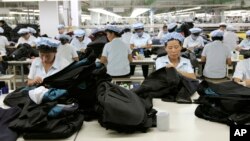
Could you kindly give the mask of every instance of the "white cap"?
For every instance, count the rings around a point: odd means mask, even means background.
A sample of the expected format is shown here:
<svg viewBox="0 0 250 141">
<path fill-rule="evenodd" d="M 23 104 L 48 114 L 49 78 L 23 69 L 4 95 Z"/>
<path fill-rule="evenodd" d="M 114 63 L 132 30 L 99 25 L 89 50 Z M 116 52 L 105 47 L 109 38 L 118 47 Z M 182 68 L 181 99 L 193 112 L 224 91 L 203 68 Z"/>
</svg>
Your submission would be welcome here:
<svg viewBox="0 0 250 141">
<path fill-rule="evenodd" d="M 70 41 L 71 39 L 71 37 L 69 35 L 61 34 L 58 36 L 58 39 L 66 39 Z"/>
<path fill-rule="evenodd" d="M 210 33 L 211 37 L 223 37 L 224 33 L 223 31 L 219 30 L 215 30 Z"/>
<path fill-rule="evenodd" d="M 27 27 L 27 28 L 30 32 L 31 33 L 35 34 L 36 32 L 36 30 L 35 29 L 31 27 Z"/>
<path fill-rule="evenodd" d="M 229 24 L 226 28 L 227 31 L 236 31 L 236 28 L 234 26 L 230 25 Z"/>
<path fill-rule="evenodd" d="M 142 23 L 135 23 L 137 24 L 133 24 L 133 26 L 134 30 L 139 29 L 140 29 L 144 28 L 144 24 Z"/>
<path fill-rule="evenodd" d="M 106 28 L 106 30 L 110 30 L 115 32 L 120 33 L 121 31 L 117 26 L 113 25 L 108 25 Z"/>
<path fill-rule="evenodd" d="M 202 29 L 198 28 L 192 28 L 188 30 L 192 33 L 201 33 L 202 31 Z"/>
<path fill-rule="evenodd" d="M 81 29 L 78 29 L 74 31 L 74 35 L 77 37 L 80 37 L 85 36 L 85 31 Z"/>
<path fill-rule="evenodd" d="M 44 37 L 40 37 L 35 40 L 35 41 L 38 48 L 40 47 L 38 46 L 44 45 L 48 46 L 52 48 L 57 48 L 60 44 L 60 42 L 56 40 L 49 38 Z"/>
<path fill-rule="evenodd" d="M 30 33 L 30 30 L 26 28 L 23 28 L 19 29 L 20 30 L 16 33 L 21 34 Z"/>
<path fill-rule="evenodd" d="M 58 25 L 57 29 L 58 27 L 58 31 L 60 29 L 62 29 L 66 27 L 62 24 Z"/>
<path fill-rule="evenodd" d="M 176 26 L 177 28 L 177 23 L 170 23 L 168 26 L 168 30 L 171 30 L 175 28 Z"/>
<path fill-rule="evenodd" d="M 185 38 L 182 34 L 175 32 L 171 32 L 173 33 L 164 34 L 162 40 L 164 43 L 168 42 L 169 40 L 174 39 L 178 40 L 183 43 Z"/>
<path fill-rule="evenodd" d="M 4 33 L 4 30 L 1 26 L 0 29 L 0 33 Z"/>
<path fill-rule="evenodd" d="M 250 36 L 250 31 L 249 29 L 246 33 L 247 36 Z"/>
<path fill-rule="evenodd" d="M 220 26 L 227 26 L 227 24 L 223 22 L 218 25 Z"/>
</svg>

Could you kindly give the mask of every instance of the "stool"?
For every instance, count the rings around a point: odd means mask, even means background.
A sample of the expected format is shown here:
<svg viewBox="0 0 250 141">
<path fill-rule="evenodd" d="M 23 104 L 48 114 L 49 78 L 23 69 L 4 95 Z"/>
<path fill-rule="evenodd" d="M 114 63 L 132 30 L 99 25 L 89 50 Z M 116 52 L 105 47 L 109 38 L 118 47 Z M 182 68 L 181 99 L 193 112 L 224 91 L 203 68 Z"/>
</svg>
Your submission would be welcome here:
<svg viewBox="0 0 250 141">
<path fill-rule="evenodd" d="M 129 76 L 131 77 L 126 77 L 116 78 L 112 78 L 112 83 L 116 84 L 116 82 L 138 82 L 143 83 L 141 82 L 145 79 L 144 78 L 143 76 Z"/>
<path fill-rule="evenodd" d="M 15 75 L 1 75 L 0 78 L 0 80 L 6 81 L 8 83 L 8 87 L 11 91 L 11 80 L 13 84 L 13 90 L 17 89 L 16 88 L 16 84 Z"/>
</svg>

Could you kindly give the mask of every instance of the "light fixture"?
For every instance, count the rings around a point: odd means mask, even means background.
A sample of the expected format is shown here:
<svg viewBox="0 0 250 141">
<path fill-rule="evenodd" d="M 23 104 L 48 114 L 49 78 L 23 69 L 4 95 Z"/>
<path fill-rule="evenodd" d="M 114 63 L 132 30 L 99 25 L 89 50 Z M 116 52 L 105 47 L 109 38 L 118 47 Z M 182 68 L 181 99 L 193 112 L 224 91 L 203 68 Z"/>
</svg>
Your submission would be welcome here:
<svg viewBox="0 0 250 141">
<path fill-rule="evenodd" d="M 18 15 L 27 15 L 29 14 L 26 12 L 22 12 L 10 11 L 9 14 Z M 39 14 L 37 13 L 30 13 L 29 15 L 32 15 L 30 16 L 34 15 L 39 16 Z"/>
<path fill-rule="evenodd" d="M 118 18 L 122 18 L 123 17 L 119 15 L 114 13 L 101 8 L 90 8 L 87 10 L 94 12 L 103 14 L 111 16 Z"/>
<path fill-rule="evenodd" d="M 30 12 L 34 12 L 39 13 L 41 11 L 39 10 L 29 10 L 25 9 L 21 11 L 28 12 L 29 11 Z"/>
<path fill-rule="evenodd" d="M 199 7 L 196 7 L 187 9 L 174 11 L 166 13 L 161 13 L 154 15 L 157 16 L 162 16 L 170 14 L 174 14 L 175 12 L 175 14 L 189 11 L 193 11 L 201 9 L 200 5 Z"/>
<path fill-rule="evenodd" d="M 140 15 L 150 10 L 149 8 L 135 8 L 131 14 L 130 18 L 131 16 L 131 18 L 135 18 Z"/>
<path fill-rule="evenodd" d="M 2 2 L 28 2 L 41 1 L 45 1 L 43 0 L 2 0 Z"/>
</svg>

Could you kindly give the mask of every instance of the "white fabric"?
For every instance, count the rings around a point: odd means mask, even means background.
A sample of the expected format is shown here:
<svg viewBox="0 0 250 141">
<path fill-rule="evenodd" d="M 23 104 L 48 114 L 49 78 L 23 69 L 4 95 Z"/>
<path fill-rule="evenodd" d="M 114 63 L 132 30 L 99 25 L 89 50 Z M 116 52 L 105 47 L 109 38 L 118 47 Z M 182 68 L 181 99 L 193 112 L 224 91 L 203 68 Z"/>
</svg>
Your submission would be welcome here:
<svg viewBox="0 0 250 141">
<path fill-rule="evenodd" d="M 4 30 L 1 26 L 0 29 L 0 33 L 4 33 Z"/>
<path fill-rule="evenodd" d="M 230 25 L 229 24 L 226 28 L 227 31 L 236 31 L 236 28 L 234 26 Z"/>
<path fill-rule="evenodd" d="M 215 42 L 208 43 L 204 48 L 202 54 L 202 56 L 206 57 L 206 61 L 204 70 L 203 71 L 204 76 L 210 78 L 224 78 L 226 75 L 226 60 L 229 58 L 231 58 L 231 54 L 228 48 L 224 46 L 222 42 L 220 41 L 213 41 Z"/>
<path fill-rule="evenodd" d="M 119 76 L 129 74 L 130 70 L 130 64 L 128 59 L 128 55 L 132 52 L 127 44 L 126 44 L 119 38 L 115 38 L 110 42 L 105 45 L 103 51 L 102 56 L 107 57 L 107 73 L 112 76 Z"/>
<path fill-rule="evenodd" d="M 18 44 L 22 44 L 26 43 L 32 46 L 32 47 L 35 46 L 36 46 L 36 38 L 33 36 L 31 34 L 28 40 L 26 40 L 22 37 L 19 38 L 17 43 L 16 46 L 20 45 Z"/>
<path fill-rule="evenodd" d="M 29 33 L 30 31 L 30 30 L 26 28 L 22 28 L 16 33 L 21 34 Z"/>
<path fill-rule="evenodd" d="M 220 26 L 227 26 L 227 24 L 223 22 L 218 25 Z"/>
<path fill-rule="evenodd" d="M 193 67 L 192 66 L 190 60 L 182 57 L 180 57 L 180 61 L 176 68 L 179 71 L 181 71 L 189 73 L 194 73 Z M 169 64 L 171 64 L 171 62 L 168 57 L 169 56 L 163 56 L 156 59 L 156 70 L 157 70 L 161 68 L 165 67 Z"/>
<path fill-rule="evenodd" d="M 210 33 L 211 37 L 223 37 L 224 32 L 220 30 L 215 30 Z"/>
<path fill-rule="evenodd" d="M 249 50 L 250 48 L 250 40 L 248 39 L 244 39 L 244 41 L 243 39 L 239 45 L 241 47 L 242 47 L 243 50 Z"/>
<path fill-rule="evenodd" d="M 71 45 L 67 43 L 68 44 L 62 45 L 61 44 L 57 50 L 57 56 L 59 56 L 66 59 L 69 63 L 71 63 L 75 60 L 73 58 L 79 57 L 78 56 L 76 49 Z"/>
<path fill-rule="evenodd" d="M 62 29 L 66 27 L 62 24 L 61 24 L 57 26 L 58 29 Z"/>
<path fill-rule="evenodd" d="M 66 32 L 62 33 L 64 34 L 57 34 L 55 37 L 56 40 L 59 40 L 59 37 L 62 35 L 66 35 Z"/>
<path fill-rule="evenodd" d="M 162 30 L 158 33 L 157 37 L 158 39 L 162 39 L 164 35 L 165 36 L 167 33 L 168 35 L 168 32 L 166 33 L 165 34 L 163 30 Z"/>
<path fill-rule="evenodd" d="M 58 72 L 64 68 L 69 65 L 69 62 L 65 59 L 59 56 L 56 56 L 53 64 L 51 68 L 49 69 L 47 73 L 46 73 L 44 68 L 42 64 L 41 58 L 39 57 L 33 60 L 32 64 L 31 65 L 28 77 L 28 79 L 33 79 L 38 76 L 39 77 L 41 77 L 43 79 L 46 77 L 50 76 Z"/>
<path fill-rule="evenodd" d="M 228 47 L 230 51 L 236 50 L 235 49 L 237 46 L 237 44 L 239 40 L 239 39 L 236 33 L 232 32 L 233 31 L 228 31 L 224 33 L 223 40 L 223 44 L 227 47 Z"/>
<path fill-rule="evenodd" d="M 36 45 L 39 49 L 39 46 L 44 45 L 52 48 L 56 48 L 60 46 L 58 45 L 62 44 L 57 40 L 45 37 L 38 37 L 37 40 L 35 40 Z"/>
<path fill-rule="evenodd" d="M 36 32 L 36 30 L 35 29 L 31 27 L 27 27 L 27 28 L 30 32 L 31 33 L 35 34 Z"/>
<path fill-rule="evenodd" d="M 177 23 L 172 23 L 168 24 L 168 30 L 171 30 L 177 26 Z"/>
<path fill-rule="evenodd" d="M 119 33 L 121 32 L 121 28 L 120 30 L 117 26 L 113 25 L 108 25 L 106 28 L 106 30 L 109 30 Z"/>
<path fill-rule="evenodd" d="M 81 43 L 77 38 L 73 38 L 70 44 L 74 47 L 75 47 L 77 51 L 80 51 L 82 49 L 86 49 L 88 44 L 91 42 L 92 42 L 90 38 L 86 36 L 85 36 L 83 41 Z"/>
<path fill-rule="evenodd" d="M 133 35 L 133 33 L 129 32 L 127 32 L 123 34 L 122 34 L 121 38 L 123 42 L 124 40 L 124 43 L 128 44 L 130 47 L 130 42 L 131 38 Z"/>
<path fill-rule="evenodd" d="M 9 44 L 8 40 L 5 36 L 1 36 L 0 34 L 0 49 L 1 55 L 6 55 L 6 46 L 10 45 Z"/>
<path fill-rule="evenodd" d="M 190 29 L 189 29 L 191 33 L 198 33 L 202 32 L 202 29 L 198 28 L 192 28 Z"/>
<path fill-rule="evenodd" d="M 37 104 L 41 104 L 42 103 L 42 99 L 43 99 L 45 93 L 49 91 L 50 90 L 44 87 L 45 86 L 42 86 L 38 87 L 34 89 L 29 91 L 29 96 L 32 101 Z"/>
<path fill-rule="evenodd" d="M 144 24 L 142 23 L 135 23 L 137 24 L 133 24 L 133 28 L 135 29 L 139 29 L 144 28 Z"/>
<path fill-rule="evenodd" d="M 250 36 L 250 31 L 249 29 L 246 33 L 247 36 Z"/>
<path fill-rule="evenodd" d="M 74 31 L 74 35 L 78 37 L 81 37 L 85 35 L 85 31 L 81 29 L 78 29 Z"/>
<path fill-rule="evenodd" d="M 237 63 L 236 68 L 234 73 L 233 78 L 238 78 L 244 81 L 245 80 L 250 79 L 250 58 L 242 60 Z"/>
<path fill-rule="evenodd" d="M 138 48 L 142 48 L 140 47 L 144 46 L 148 44 L 152 44 L 152 41 L 150 35 L 144 32 L 142 36 L 143 37 L 139 37 L 136 33 L 132 35 L 130 42 L 130 44 L 134 44 L 136 50 L 137 47 Z"/>
<path fill-rule="evenodd" d="M 195 40 L 192 39 L 191 35 L 186 38 L 185 39 L 183 45 L 184 48 L 195 47 L 204 47 L 204 42 L 202 37 L 201 36 L 197 36 L 199 37 Z"/>
</svg>

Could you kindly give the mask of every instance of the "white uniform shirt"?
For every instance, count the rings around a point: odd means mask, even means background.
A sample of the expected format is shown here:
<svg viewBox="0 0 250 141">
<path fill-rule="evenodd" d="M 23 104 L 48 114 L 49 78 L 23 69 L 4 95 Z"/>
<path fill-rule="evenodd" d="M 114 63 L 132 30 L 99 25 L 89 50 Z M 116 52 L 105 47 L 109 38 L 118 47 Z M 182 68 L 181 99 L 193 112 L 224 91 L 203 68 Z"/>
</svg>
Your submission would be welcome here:
<svg viewBox="0 0 250 141">
<path fill-rule="evenodd" d="M 57 56 L 56 57 L 52 66 L 48 71 L 47 73 L 46 73 L 44 68 L 42 64 L 42 61 L 40 57 L 35 58 L 32 63 L 30 69 L 29 76 L 28 74 L 28 79 L 33 79 L 38 76 L 39 77 L 41 77 L 43 79 L 54 74 L 58 72 L 64 68 L 69 65 L 69 62 L 65 59 L 61 57 Z"/>
<path fill-rule="evenodd" d="M 249 79 L 250 79 L 250 58 L 243 60 L 238 62 L 236 66 L 235 72 L 234 73 L 233 78 L 238 78 L 244 81 L 244 80 Z"/>
<path fill-rule="evenodd" d="M 16 48 L 19 44 L 23 44 L 26 43 L 32 46 L 32 47 L 36 45 L 35 41 L 36 39 L 37 38 L 31 35 L 30 36 L 28 40 L 26 40 L 22 37 L 19 38 L 17 43 Z"/>
<path fill-rule="evenodd" d="M 205 77 L 212 78 L 224 78 L 226 75 L 226 60 L 231 57 L 231 54 L 228 48 L 220 41 L 214 41 L 212 42 L 207 44 L 204 48 L 202 53 L 203 54 L 201 55 L 206 57 L 205 69 L 204 67 L 203 73 Z"/>
<path fill-rule="evenodd" d="M 235 49 L 237 46 L 239 39 L 236 33 L 235 33 L 231 31 L 227 31 L 224 33 L 223 40 L 223 44 L 227 47 L 228 47 L 230 51 L 236 50 Z"/>
<path fill-rule="evenodd" d="M 248 39 L 244 39 L 244 41 L 243 39 L 239 45 L 241 47 L 243 47 L 243 50 L 249 50 L 250 48 L 250 40 Z"/>
<path fill-rule="evenodd" d="M 78 56 L 76 49 L 71 45 L 67 43 L 68 44 L 62 45 L 60 45 L 57 50 L 57 56 L 59 56 L 66 59 L 69 63 L 71 63 L 75 60 L 73 58 L 79 57 Z"/>
<path fill-rule="evenodd" d="M 158 39 L 162 39 L 164 37 L 162 36 L 168 33 L 169 32 L 165 33 L 164 32 L 162 29 L 158 34 L 157 37 Z"/>
<path fill-rule="evenodd" d="M 0 51 L 1 55 L 0 53 L 1 57 L 2 55 L 6 55 L 6 46 L 10 45 L 9 44 L 8 39 L 4 36 L 0 36 Z"/>
<path fill-rule="evenodd" d="M 82 49 L 86 49 L 88 44 L 91 42 L 92 42 L 90 38 L 86 36 L 85 36 L 83 41 L 81 43 L 77 38 L 73 38 L 70 44 L 74 47 L 75 47 L 77 51 L 80 51 Z"/>
<path fill-rule="evenodd" d="M 136 33 L 131 37 L 130 44 L 134 44 L 135 48 L 134 46 L 134 49 L 138 48 L 142 48 L 140 47 L 144 46 L 148 44 L 152 44 L 152 39 L 151 41 L 150 35 L 144 32 L 142 36 L 143 37 L 139 37 Z"/>
<path fill-rule="evenodd" d="M 117 76 L 126 75 L 130 73 L 130 64 L 128 59 L 128 55 L 131 54 L 131 51 L 128 45 L 123 42 L 120 38 L 115 38 L 110 42 L 106 44 L 105 45 L 103 50 L 102 55 L 103 56 L 107 57 L 107 73 L 112 76 Z"/>
<path fill-rule="evenodd" d="M 130 41 L 133 34 L 131 32 L 128 32 L 124 33 L 121 37 L 122 41 L 124 41 L 124 43 L 128 44 L 130 47 Z"/>
<path fill-rule="evenodd" d="M 190 60 L 182 57 L 180 57 L 180 61 L 176 68 L 179 71 L 181 71 L 189 73 L 194 73 L 193 67 L 192 66 Z M 161 68 L 165 67 L 169 64 L 171 63 L 168 57 L 169 56 L 163 56 L 156 59 L 156 70 L 160 69 Z"/>
<path fill-rule="evenodd" d="M 184 41 L 183 46 L 184 48 L 195 47 L 195 46 L 200 47 L 204 47 L 204 42 L 202 37 L 200 36 L 198 36 L 196 40 L 193 40 L 191 36 L 191 35 L 187 37 L 186 37 Z"/>
</svg>

